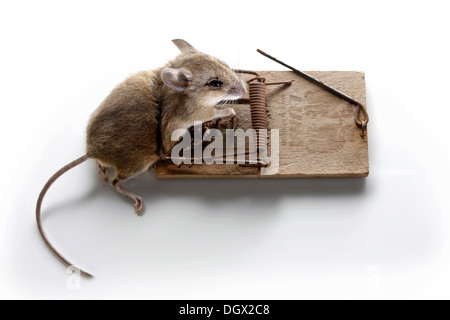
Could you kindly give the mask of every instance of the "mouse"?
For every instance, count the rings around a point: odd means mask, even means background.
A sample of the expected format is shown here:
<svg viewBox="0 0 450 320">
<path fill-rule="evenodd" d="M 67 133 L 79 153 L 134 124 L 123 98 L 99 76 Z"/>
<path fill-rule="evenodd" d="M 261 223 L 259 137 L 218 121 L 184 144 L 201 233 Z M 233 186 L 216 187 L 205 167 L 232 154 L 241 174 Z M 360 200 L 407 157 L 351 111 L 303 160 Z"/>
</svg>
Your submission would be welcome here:
<svg viewBox="0 0 450 320">
<path fill-rule="evenodd" d="M 60 254 L 50 242 L 43 229 L 41 218 L 41 207 L 45 195 L 53 183 L 62 175 L 71 169 L 90 159 L 97 162 L 100 174 L 105 182 L 109 183 L 109 170 L 113 171 L 114 176 L 110 184 L 119 194 L 132 200 L 136 215 L 142 215 L 144 208 L 143 198 L 123 186 L 124 182 L 141 174 L 156 164 L 164 155 L 168 155 L 178 141 L 172 141 L 172 133 L 178 129 L 187 129 L 193 126 L 196 121 L 206 122 L 236 116 L 233 107 L 222 108 L 223 104 L 244 98 L 247 94 L 247 87 L 240 75 L 219 59 L 199 51 L 186 41 L 181 39 L 171 40 L 179 50 L 180 54 L 164 66 L 153 70 L 139 72 L 130 76 L 117 86 L 112 91 L 92 114 L 87 125 L 86 138 L 86 154 L 64 166 L 47 181 L 39 195 L 36 206 L 36 221 L 40 235 L 48 247 L 66 266 L 70 266 L 85 276 L 92 277 L 90 273 L 76 267 Z"/>
</svg>

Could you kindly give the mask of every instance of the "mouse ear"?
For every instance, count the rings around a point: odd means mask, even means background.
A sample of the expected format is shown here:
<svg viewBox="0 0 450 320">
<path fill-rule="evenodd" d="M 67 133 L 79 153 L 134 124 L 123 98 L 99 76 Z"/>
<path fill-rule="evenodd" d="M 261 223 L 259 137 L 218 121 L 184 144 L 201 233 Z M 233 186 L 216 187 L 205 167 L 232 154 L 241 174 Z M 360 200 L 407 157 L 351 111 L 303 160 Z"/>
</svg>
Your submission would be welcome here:
<svg viewBox="0 0 450 320">
<path fill-rule="evenodd" d="M 184 40 L 180 39 L 175 39 L 171 41 L 177 46 L 177 48 L 180 50 L 182 54 L 192 52 L 197 52 L 197 51 L 194 47 Z"/>
<path fill-rule="evenodd" d="M 164 84 L 173 89 L 178 91 L 182 91 L 187 88 L 192 78 L 192 73 L 184 68 L 177 69 L 173 68 L 164 68 L 161 73 L 161 77 Z"/>
</svg>

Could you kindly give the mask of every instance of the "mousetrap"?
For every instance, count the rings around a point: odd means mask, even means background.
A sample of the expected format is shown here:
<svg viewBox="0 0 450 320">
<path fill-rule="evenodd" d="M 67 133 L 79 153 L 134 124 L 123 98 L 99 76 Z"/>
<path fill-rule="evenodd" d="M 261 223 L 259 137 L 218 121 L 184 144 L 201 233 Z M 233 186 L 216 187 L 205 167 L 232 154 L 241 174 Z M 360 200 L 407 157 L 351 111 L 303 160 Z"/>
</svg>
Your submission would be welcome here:
<svg viewBox="0 0 450 320">
<path fill-rule="evenodd" d="M 271 138 L 276 128 L 277 142 L 277 164 L 261 162 L 258 157 L 256 162 L 245 164 L 234 163 L 212 164 L 176 164 L 170 159 L 162 159 L 155 167 L 157 178 L 292 178 L 339 177 L 367 177 L 369 172 L 367 123 L 369 119 L 366 108 L 365 77 L 363 72 L 347 71 L 314 71 L 303 73 L 260 51 L 259 52 L 294 71 L 247 71 L 239 70 L 248 84 L 249 98 L 230 105 L 236 112 L 232 124 L 228 124 L 225 129 L 267 129 L 267 139 L 260 130 L 256 139 L 259 153 L 263 148 L 267 152 L 273 151 L 271 147 Z M 267 145 L 258 142 L 267 140 Z"/>
</svg>

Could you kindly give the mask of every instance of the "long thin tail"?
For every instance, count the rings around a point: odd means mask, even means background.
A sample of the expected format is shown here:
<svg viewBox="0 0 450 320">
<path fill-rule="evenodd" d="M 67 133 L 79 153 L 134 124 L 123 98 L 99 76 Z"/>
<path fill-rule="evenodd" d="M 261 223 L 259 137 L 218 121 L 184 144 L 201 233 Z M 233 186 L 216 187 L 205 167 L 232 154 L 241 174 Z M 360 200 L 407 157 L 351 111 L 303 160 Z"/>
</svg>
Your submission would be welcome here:
<svg viewBox="0 0 450 320">
<path fill-rule="evenodd" d="M 87 154 L 81 157 L 68 164 L 55 173 L 48 181 L 43 188 L 38 198 L 36 208 L 36 219 L 38 228 L 42 238 L 52 252 L 67 266 L 74 266 L 70 262 L 61 255 L 53 246 L 48 239 L 42 227 L 41 218 L 41 207 L 44 197 L 48 190 L 55 181 L 62 175 L 66 172 L 89 159 L 90 158 Z M 81 274 L 87 277 L 94 277 L 89 273 L 84 271 L 76 267 L 76 269 L 80 271 L 80 275 Z"/>
</svg>

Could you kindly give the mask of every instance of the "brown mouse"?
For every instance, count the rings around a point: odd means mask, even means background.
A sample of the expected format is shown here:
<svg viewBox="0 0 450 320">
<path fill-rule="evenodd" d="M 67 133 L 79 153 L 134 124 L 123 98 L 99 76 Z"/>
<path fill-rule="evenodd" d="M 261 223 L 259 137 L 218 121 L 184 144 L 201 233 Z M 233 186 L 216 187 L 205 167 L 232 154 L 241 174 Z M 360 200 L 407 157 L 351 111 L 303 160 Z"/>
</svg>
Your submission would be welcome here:
<svg viewBox="0 0 450 320">
<path fill-rule="evenodd" d="M 67 171 L 89 159 L 96 160 L 106 183 L 108 180 L 108 169 L 113 169 L 115 176 L 111 185 L 121 194 L 131 198 L 134 202 L 135 212 L 140 216 L 143 211 L 143 198 L 122 187 L 122 182 L 134 177 L 147 170 L 159 160 L 162 154 L 168 155 L 177 141 L 171 141 L 172 132 L 177 129 L 187 129 L 197 121 L 205 122 L 216 119 L 235 115 L 233 108 L 217 109 L 219 103 L 243 98 L 247 92 L 245 84 L 239 76 L 222 61 L 198 51 L 184 40 L 177 39 L 172 41 L 182 53 L 162 68 L 140 72 L 131 76 L 116 87 L 91 116 L 87 130 L 87 153 L 65 166 L 53 175 L 45 185 L 38 198 L 36 209 L 36 218 L 39 231 L 44 241 L 55 255 L 68 266 L 73 266 L 49 243 L 41 223 L 41 207 L 44 196 L 54 181 Z M 83 275 L 92 276 L 87 272 L 80 270 Z"/>
</svg>

